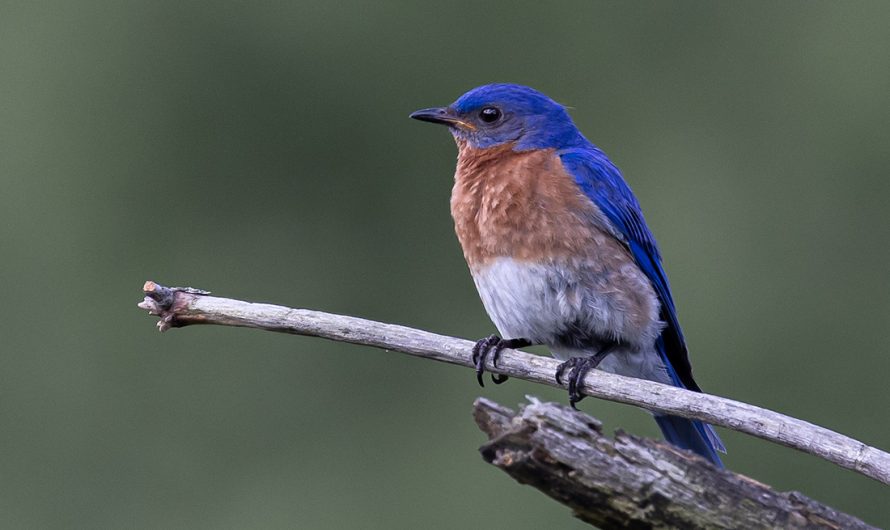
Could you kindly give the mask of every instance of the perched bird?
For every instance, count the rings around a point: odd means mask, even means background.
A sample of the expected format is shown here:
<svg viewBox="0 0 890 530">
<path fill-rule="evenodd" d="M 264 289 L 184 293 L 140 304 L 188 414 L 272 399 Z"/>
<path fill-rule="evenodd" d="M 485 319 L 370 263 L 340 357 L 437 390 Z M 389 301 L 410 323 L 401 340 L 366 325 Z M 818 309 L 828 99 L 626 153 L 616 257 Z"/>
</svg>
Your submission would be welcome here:
<svg viewBox="0 0 890 530">
<path fill-rule="evenodd" d="M 494 364 L 501 349 L 545 344 L 556 358 L 563 361 L 555 375 L 559 383 L 567 370 L 571 406 L 583 398 L 578 385 L 588 370 L 595 368 L 702 392 L 694 380 L 685 342 L 656 242 L 645 222 L 637 200 L 611 160 L 580 133 L 564 107 L 540 92 L 515 84 L 491 84 L 472 89 L 449 106 L 419 110 L 411 114 L 411 118 L 448 126 L 459 150 L 450 207 L 456 232 L 483 304 L 500 333 L 479 341 L 473 353 L 480 385 L 486 357 L 492 356 Z M 722 467 L 717 451 L 726 451 L 710 424 L 658 413 L 654 417 L 669 443 L 693 451 Z"/>
</svg>

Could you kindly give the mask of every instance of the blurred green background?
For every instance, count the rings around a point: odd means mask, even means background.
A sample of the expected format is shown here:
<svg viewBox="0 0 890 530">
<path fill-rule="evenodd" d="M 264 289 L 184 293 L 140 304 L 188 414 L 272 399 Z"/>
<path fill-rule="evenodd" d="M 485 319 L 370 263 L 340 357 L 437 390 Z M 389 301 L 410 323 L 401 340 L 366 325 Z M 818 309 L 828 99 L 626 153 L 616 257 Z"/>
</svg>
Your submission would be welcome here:
<svg viewBox="0 0 890 530">
<path fill-rule="evenodd" d="M 709 391 L 797 416 L 890 449 L 887 324 L 890 319 L 890 178 L 890 4 L 883 2 L 636 3 L 320 2 L 0 2 L 0 391 L 0 525 L 6 528 L 501 528 L 582 527 L 566 509 L 482 462 L 477 449 L 484 438 L 470 419 L 471 402 L 480 394 L 513 406 L 527 393 L 565 402 L 563 392 L 518 381 L 483 391 L 465 369 L 343 344 L 230 328 L 192 328 L 159 335 L 152 319 L 136 308 L 144 279 L 211 289 L 220 295 L 347 313 L 474 339 L 492 331 L 461 257 L 448 212 L 455 149 L 447 131 L 407 119 L 416 108 L 449 103 L 472 86 L 500 80 L 532 85 L 571 107 L 578 126 L 624 169 L 661 244 L 700 383 Z M 780 489 L 795 489 L 877 525 L 890 525 L 887 487 L 818 459 L 723 429 L 729 467 Z M 655 422 L 637 409 L 589 400 L 581 406 L 615 427 L 655 436 Z"/>
</svg>

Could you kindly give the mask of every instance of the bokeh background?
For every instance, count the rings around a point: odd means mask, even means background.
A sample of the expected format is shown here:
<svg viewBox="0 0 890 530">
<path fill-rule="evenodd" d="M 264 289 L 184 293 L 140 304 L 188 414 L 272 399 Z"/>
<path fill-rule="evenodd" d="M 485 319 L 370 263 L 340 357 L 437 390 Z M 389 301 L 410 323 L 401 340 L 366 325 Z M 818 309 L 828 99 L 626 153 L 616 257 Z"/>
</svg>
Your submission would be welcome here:
<svg viewBox="0 0 890 530">
<path fill-rule="evenodd" d="M 446 130 L 407 119 L 413 109 L 448 103 L 472 86 L 500 80 L 532 85 L 570 106 L 580 128 L 615 160 L 635 190 L 663 249 L 699 381 L 712 392 L 800 417 L 890 449 L 887 325 L 890 320 L 890 147 L 890 4 L 883 2 L 569 2 L 563 3 L 395 2 L 5 1 L 0 2 L 0 526 L 7 528 L 580 528 L 568 510 L 483 463 L 476 449 L 484 439 L 470 418 L 471 403 L 479 394 L 514 406 L 528 393 L 564 402 L 563 392 L 518 381 L 479 390 L 469 370 L 317 339 L 227 328 L 190 328 L 161 335 L 137 304 L 144 279 L 210 289 L 221 295 L 352 314 L 475 339 L 493 331 L 477 297 L 452 232 L 448 208 L 455 149 Z M 723 429 L 729 467 L 778 488 L 798 490 L 876 525 L 890 525 L 887 487 L 814 458 Z M 582 406 L 615 427 L 654 437 L 658 430 L 645 412 L 589 399 Z"/>
</svg>

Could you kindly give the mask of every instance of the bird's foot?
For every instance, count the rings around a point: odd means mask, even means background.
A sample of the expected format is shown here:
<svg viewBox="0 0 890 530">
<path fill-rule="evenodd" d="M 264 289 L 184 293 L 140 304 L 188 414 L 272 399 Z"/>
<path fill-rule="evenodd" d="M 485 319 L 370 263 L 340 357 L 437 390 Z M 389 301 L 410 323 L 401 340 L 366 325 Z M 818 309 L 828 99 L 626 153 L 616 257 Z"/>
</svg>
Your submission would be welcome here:
<svg viewBox="0 0 890 530">
<path fill-rule="evenodd" d="M 503 339 L 496 335 L 491 336 L 477 341 L 472 350 L 472 359 L 475 366 L 477 379 L 480 386 L 484 387 L 483 379 L 482 377 L 485 370 L 485 363 L 487 358 L 491 356 L 493 365 L 496 366 L 502 350 L 508 348 L 517 348 L 530 346 L 531 342 L 526 339 Z M 491 374 L 492 381 L 496 384 L 500 384 L 508 380 L 507 376 L 499 374 Z"/>
<path fill-rule="evenodd" d="M 596 368 L 615 346 L 611 345 L 600 350 L 595 354 L 591 356 L 584 356 L 572 357 L 558 366 L 555 375 L 556 382 L 561 385 L 563 384 L 562 377 L 566 370 L 569 370 L 567 381 L 568 385 L 569 401 L 572 408 L 577 410 L 576 403 L 582 400 L 585 396 L 581 391 L 583 379 L 589 371 Z"/>
</svg>

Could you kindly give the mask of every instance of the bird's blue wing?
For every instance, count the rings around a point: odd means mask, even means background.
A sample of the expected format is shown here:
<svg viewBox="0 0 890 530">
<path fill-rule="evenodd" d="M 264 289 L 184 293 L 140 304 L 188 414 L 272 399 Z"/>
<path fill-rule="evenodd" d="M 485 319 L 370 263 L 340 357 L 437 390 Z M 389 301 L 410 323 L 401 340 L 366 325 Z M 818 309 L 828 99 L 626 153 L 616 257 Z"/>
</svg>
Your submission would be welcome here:
<svg viewBox="0 0 890 530">
<path fill-rule="evenodd" d="M 608 227 L 616 237 L 626 244 L 637 264 L 651 282 L 661 303 L 661 319 L 667 324 L 656 342 L 656 348 L 661 356 L 675 385 L 699 392 L 700 388 L 694 380 L 684 338 L 679 323 L 668 280 L 661 263 L 661 256 L 655 240 L 645 222 L 638 202 L 618 170 L 605 154 L 591 145 L 585 148 L 567 149 L 559 153 L 562 164 L 584 193 L 605 214 L 612 226 Z M 723 444 L 711 426 L 699 421 L 672 416 L 657 416 L 656 419 L 665 436 L 671 443 L 698 452 L 716 464 L 722 466 L 716 451 L 725 451 Z"/>
<path fill-rule="evenodd" d="M 666 325 L 662 335 L 664 354 L 684 386 L 690 390 L 701 391 L 693 378 L 684 338 L 678 320 L 668 280 L 662 267 L 660 253 L 656 243 L 643 218 L 639 204 L 618 170 L 605 154 L 594 148 L 566 150 L 560 153 L 562 164 L 588 198 L 592 200 L 612 224 L 613 233 L 626 244 L 637 264 L 652 283 L 661 304 L 661 317 Z"/>
</svg>

